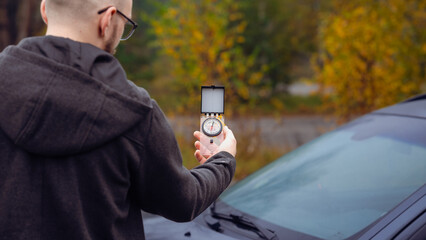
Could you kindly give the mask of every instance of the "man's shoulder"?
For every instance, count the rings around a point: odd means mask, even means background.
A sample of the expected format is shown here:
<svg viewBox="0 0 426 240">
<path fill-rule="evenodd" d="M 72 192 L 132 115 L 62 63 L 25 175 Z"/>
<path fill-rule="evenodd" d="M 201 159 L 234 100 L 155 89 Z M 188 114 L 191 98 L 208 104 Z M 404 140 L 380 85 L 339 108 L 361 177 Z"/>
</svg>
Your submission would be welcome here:
<svg viewBox="0 0 426 240">
<path fill-rule="evenodd" d="M 169 123 L 166 116 L 156 101 L 150 97 L 148 91 L 143 88 L 138 86 L 132 82 L 128 81 L 130 86 L 136 91 L 138 92 L 136 100 L 145 105 L 150 109 L 145 112 L 145 117 L 132 129 L 125 134 L 125 137 L 137 143 L 141 146 L 145 146 L 145 142 L 150 134 L 158 134 L 155 129 L 153 133 L 153 128 L 156 129 L 160 128 L 169 129 L 171 134 L 174 136 L 173 132 Z"/>
</svg>

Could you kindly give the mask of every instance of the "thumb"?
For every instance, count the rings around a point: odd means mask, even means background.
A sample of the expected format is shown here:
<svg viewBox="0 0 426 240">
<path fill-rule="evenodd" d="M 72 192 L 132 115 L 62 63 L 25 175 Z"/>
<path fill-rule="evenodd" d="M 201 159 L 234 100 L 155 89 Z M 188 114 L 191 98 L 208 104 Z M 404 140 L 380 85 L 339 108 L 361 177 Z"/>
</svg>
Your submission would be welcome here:
<svg viewBox="0 0 426 240">
<path fill-rule="evenodd" d="M 235 138 L 233 133 L 232 130 L 230 130 L 226 125 L 224 128 L 224 138 L 227 139 L 233 139 Z"/>
</svg>

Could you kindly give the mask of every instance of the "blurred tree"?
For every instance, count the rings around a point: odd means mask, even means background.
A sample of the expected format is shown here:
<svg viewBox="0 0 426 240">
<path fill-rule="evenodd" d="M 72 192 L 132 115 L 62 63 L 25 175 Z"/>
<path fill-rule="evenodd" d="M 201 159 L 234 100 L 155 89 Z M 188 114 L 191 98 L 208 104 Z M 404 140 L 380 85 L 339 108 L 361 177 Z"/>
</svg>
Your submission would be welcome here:
<svg viewBox="0 0 426 240">
<path fill-rule="evenodd" d="M 120 43 L 115 56 L 120 62 L 126 70 L 127 77 L 138 85 L 147 88 L 152 84 L 152 82 L 156 77 L 153 64 L 157 57 L 157 51 L 154 49 L 149 47 L 150 42 L 154 40 L 152 35 L 148 34 L 149 28 L 150 28 L 149 24 L 140 17 L 141 12 L 150 12 L 154 11 L 152 3 L 149 1 L 134 1 L 132 18 L 137 22 L 138 26 L 133 36 L 129 39 Z"/>
<path fill-rule="evenodd" d="M 44 24 L 41 18 L 39 11 L 40 0 L 2 0 L 0 3 L 0 51 L 10 44 L 16 44 L 22 39 L 29 36 L 40 35 L 44 28 Z"/>
<path fill-rule="evenodd" d="M 167 87 L 172 88 L 181 96 L 180 102 L 173 102 L 175 110 L 182 111 L 189 106 L 195 106 L 199 101 L 200 86 L 213 84 L 226 86 L 227 106 L 243 102 L 245 107 L 253 106 L 259 98 L 257 92 L 261 91 L 263 74 L 267 69 L 267 64 L 255 66 L 256 52 L 245 53 L 239 45 L 245 41 L 243 34 L 247 25 L 240 11 L 240 3 L 230 0 L 219 1 L 215 0 L 192 1 L 188 0 L 172 0 L 165 4 L 157 3 L 158 13 L 146 17 L 151 24 L 157 40 L 156 44 L 166 56 L 173 60 L 171 64 L 176 80 L 170 83 Z M 236 109 L 231 107 L 227 113 Z"/>
<path fill-rule="evenodd" d="M 9 25 L 9 21 L 7 7 L 7 1 L 0 1 L 0 50 L 2 50 L 5 46 L 9 45 L 10 39 L 10 35 L 8 27 Z"/>
<path fill-rule="evenodd" d="M 270 93 L 286 87 L 294 80 L 295 76 L 292 76 L 292 66 L 305 62 L 309 64 L 309 58 L 316 50 L 318 22 L 320 12 L 327 7 L 329 1 L 309 0 L 265 0 L 263 1 L 241 1 L 244 18 L 247 22 L 247 28 L 244 34 L 246 40 L 243 44 L 245 51 L 250 52 L 255 50 L 259 51 L 259 56 L 257 59 L 257 64 L 267 64 L 270 66 L 269 70 L 265 75 L 264 80 L 269 82 L 270 86 Z"/>
<path fill-rule="evenodd" d="M 262 79 L 262 83 L 266 86 L 259 92 L 264 102 L 280 112 L 286 109 L 289 85 L 296 81 L 301 80 L 312 79 L 314 73 L 310 61 L 311 55 L 317 51 L 317 36 L 320 12 L 328 10 L 331 0 L 264 0 L 262 1 L 241 1 L 242 9 L 247 26 L 244 36 L 246 40 L 242 45 L 245 52 L 258 52 L 258 56 L 255 60 L 255 66 L 264 65 L 268 65 L 268 70 Z"/>
<path fill-rule="evenodd" d="M 381 1 L 358 0 L 354 1 L 335 1 L 335 10 L 323 16 L 320 35 L 321 47 L 318 57 L 314 59 L 318 64 L 317 73 L 319 82 L 323 88 L 324 95 L 329 107 L 344 121 L 373 110 L 394 103 L 414 94 L 419 93 L 421 84 L 425 79 L 424 67 L 425 55 L 425 0 L 395 0 Z"/>
</svg>

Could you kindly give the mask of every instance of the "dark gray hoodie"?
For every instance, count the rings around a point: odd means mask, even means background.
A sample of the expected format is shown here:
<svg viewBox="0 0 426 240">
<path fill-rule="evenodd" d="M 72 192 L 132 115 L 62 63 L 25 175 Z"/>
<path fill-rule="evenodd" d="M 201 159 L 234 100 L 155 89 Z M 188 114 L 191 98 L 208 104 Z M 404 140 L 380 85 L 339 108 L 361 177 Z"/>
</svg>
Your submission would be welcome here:
<svg viewBox="0 0 426 240">
<path fill-rule="evenodd" d="M 181 155 L 172 130 L 156 102 L 150 98 L 147 92 L 128 81 L 120 64 L 113 56 L 91 45 L 53 36 L 24 39 L 19 45 L 6 48 L 0 55 L 0 239 L 144 239 L 140 209 L 177 221 L 189 221 L 206 209 L 230 183 L 235 170 L 235 159 L 228 153 L 222 152 L 214 156 L 205 164 L 191 170 L 183 168 Z"/>
</svg>

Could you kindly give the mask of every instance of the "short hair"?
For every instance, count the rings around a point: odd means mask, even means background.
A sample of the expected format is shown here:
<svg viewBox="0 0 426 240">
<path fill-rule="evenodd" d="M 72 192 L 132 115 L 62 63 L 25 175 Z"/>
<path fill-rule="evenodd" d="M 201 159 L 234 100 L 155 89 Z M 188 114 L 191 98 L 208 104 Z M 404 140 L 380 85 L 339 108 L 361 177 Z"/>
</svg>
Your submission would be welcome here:
<svg viewBox="0 0 426 240">
<path fill-rule="evenodd" d="M 48 17 L 52 18 L 56 20 L 85 19 L 92 17 L 100 10 L 108 6 L 117 6 L 117 8 L 121 8 L 122 0 L 46 0 L 46 10 Z"/>
</svg>

